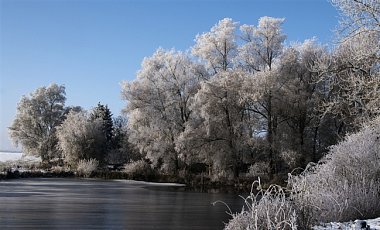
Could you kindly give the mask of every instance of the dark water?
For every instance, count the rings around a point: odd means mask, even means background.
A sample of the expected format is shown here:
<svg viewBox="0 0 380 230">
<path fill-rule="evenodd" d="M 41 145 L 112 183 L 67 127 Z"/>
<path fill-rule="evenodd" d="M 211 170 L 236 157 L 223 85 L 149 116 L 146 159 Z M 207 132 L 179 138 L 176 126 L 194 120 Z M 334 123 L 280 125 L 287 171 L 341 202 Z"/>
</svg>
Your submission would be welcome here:
<svg viewBox="0 0 380 230">
<path fill-rule="evenodd" d="M 229 204 L 231 208 L 237 211 L 241 210 L 243 202 L 239 195 L 227 194 L 214 194 L 191 192 L 186 192 L 179 188 L 146 184 L 128 181 L 110 181 L 67 179 L 25 179 L 19 180 L 0 181 L 0 229 L 223 229 L 223 222 L 227 222 L 230 217 L 225 213 L 226 207 L 220 204 L 214 206 L 210 204 L 220 199 Z"/>
</svg>

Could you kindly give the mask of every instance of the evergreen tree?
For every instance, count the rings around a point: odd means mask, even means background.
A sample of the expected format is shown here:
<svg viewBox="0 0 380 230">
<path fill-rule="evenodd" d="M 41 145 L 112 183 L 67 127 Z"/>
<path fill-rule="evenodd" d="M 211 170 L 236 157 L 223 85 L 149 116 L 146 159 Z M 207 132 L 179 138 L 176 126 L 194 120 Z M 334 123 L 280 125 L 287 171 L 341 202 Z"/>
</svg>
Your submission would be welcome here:
<svg viewBox="0 0 380 230">
<path fill-rule="evenodd" d="M 108 150 L 112 147 L 113 127 L 112 113 L 111 112 L 107 105 L 103 105 L 99 102 L 97 106 L 93 110 L 90 116 L 90 121 L 99 120 L 102 122 L 102 133 L 103 133 L 106 140 L 106 150 Z"/>
</svg>

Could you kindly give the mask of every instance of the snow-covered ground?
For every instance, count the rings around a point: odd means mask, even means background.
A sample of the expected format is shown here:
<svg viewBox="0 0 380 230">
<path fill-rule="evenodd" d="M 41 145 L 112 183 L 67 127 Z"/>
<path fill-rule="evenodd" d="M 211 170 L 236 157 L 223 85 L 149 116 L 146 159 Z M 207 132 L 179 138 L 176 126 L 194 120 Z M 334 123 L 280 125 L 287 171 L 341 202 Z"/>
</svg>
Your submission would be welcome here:
<svg viewBox="0 0 380 230">
<path fill-rule="evenodd" d="M 346 230 L 358 230 L 363 229 L 376 230 L 380 230 L 380 216 L 379 218 L 366 220 L 358 220 L 350 222 L 341 223 L 337 223 L 333 222 L 332 223 L 324 224 L 320 226 L 313 227 L 313 230 L 335 230 L 339 229 Z M 364 227 L 367 225 L 367 228 Z"/>
<path fill-rule="evenodd" d="M 5 152 L 0 152 L 0 162 L 12 161 L 21 159 L 22 155 L 22 153 Z"/>
<path fill-rule="evenodd" d="M 30 156 L 26 155 L 23 155 L 23 153 L 5 152 L 0 152 L 0 163 L 10 164 L 15 163 L 19 165 L 21 165 L 31 163 L 37 163 L 41 161 L 41 158 L 39 157 Z"/>
</svg>

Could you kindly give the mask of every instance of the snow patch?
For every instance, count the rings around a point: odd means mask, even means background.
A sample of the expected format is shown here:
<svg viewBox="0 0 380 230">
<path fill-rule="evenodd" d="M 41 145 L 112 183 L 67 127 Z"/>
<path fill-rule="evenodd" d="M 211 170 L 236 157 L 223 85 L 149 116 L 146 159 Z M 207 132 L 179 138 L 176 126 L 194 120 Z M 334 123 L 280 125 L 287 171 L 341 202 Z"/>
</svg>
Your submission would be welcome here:
<svg viewBox="0 0 380 230">
<path fill-rule="evenodd" d="M 335 230 L 339 229 L 348 230 L 358 230 L 362 229 L 371 230 L 380 230 L 380 216 L 379 218 L 366 220 L 357 220 L 349 222 L 339 223 L 337 222 L 333 222 L 325 224 L 321 224 L 320 226 L 316 226 L 311 229 L 316 230 Z"/>
<path fill-rule="evenodd" d="M 6 152 L 0 152 L 0 162 L 13 161 L 20 160 L 22 157 L 23 153 Z"/>
</svg>

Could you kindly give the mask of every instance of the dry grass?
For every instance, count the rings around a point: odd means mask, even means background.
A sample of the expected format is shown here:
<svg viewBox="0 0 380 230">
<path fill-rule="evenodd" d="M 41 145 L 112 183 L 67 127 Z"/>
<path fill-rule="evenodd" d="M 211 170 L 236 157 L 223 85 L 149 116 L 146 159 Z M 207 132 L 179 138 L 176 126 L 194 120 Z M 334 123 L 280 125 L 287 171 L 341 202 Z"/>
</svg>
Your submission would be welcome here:
<svg viewBox="0 0 380 230">
<path fill-rule="evenodd" d="M 246 205 L 240 213 L 234 214 L 229 211 L 229 213 L 233 218 L 225 227 L 226 230 L 251 229 L 251 230 L 272 229 L 280 230 L 297 229 L 297 223 L 296 213 L 291 203 L 286 194 L 286 191 L 281 187 L 277 185 L 272 185 L 266 190 L 262 189 L 260 179 L 253 183 L 250 195 L 244 199 Z M 259 192 L 254 193 L 253 190 L 255 186 Z"/>
</svg>

